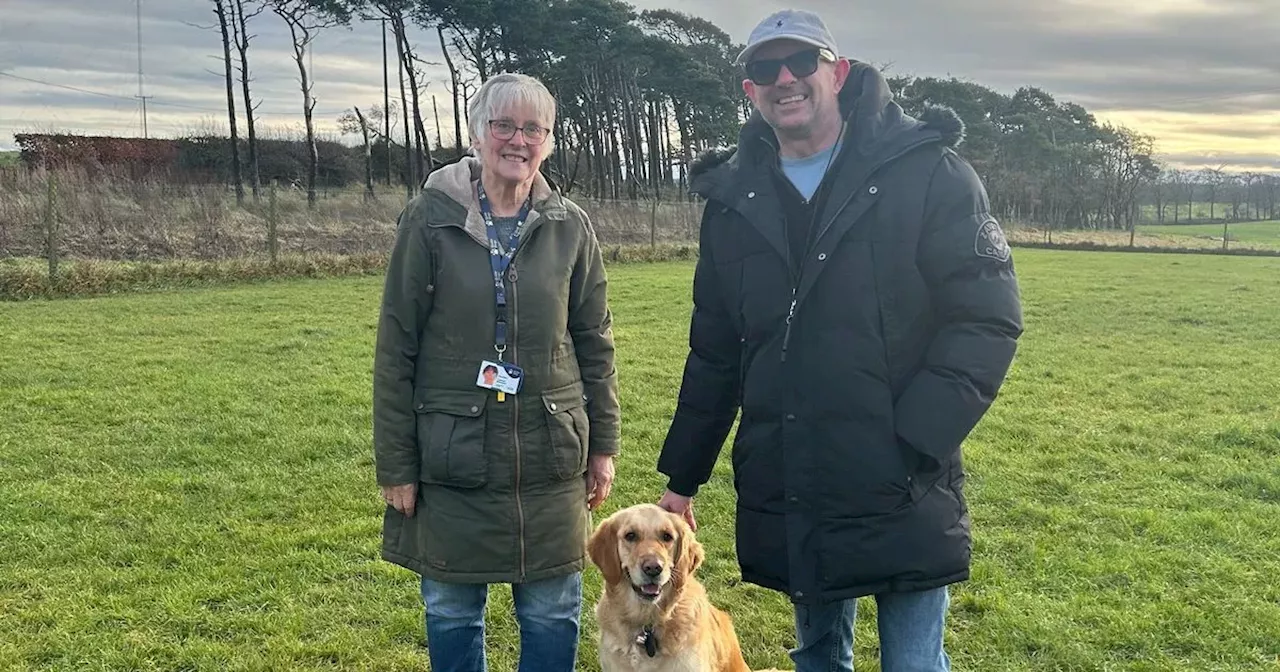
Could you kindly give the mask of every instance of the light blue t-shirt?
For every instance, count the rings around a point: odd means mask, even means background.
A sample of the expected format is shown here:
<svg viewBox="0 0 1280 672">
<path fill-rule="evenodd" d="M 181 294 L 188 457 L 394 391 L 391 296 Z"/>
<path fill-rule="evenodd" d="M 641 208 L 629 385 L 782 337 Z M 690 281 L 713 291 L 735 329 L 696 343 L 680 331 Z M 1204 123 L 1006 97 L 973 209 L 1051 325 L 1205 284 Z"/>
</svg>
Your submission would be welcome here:
<svg viewBox="0 0 1280 672">
<path fill-rule="evenodd" d="M 812 155 L 801 158 L 794 158 L 780 157 L 782 170 L 806 201 L 812 198 L 825 173 L 825 169 L 832 157 L 833 152 L 839 152 L 840 142 Z"/>
</svg>

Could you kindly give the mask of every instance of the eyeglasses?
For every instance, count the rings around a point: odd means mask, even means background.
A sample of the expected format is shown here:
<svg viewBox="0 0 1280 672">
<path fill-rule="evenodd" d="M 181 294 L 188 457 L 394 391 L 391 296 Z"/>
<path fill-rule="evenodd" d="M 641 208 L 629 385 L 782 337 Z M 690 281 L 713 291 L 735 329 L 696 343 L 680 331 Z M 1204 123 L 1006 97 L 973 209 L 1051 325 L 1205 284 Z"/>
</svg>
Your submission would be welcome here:
<svg viewBox="0 0 1280 672">
<path fill-rule="evenodd" d="M 510 121 L 504 120 L 490 120 L 488 124 L 491 132 L 496 139 L 505 141 L 511 139 L 518 129 L 522 132 L 526 142 L 532 145 L 539 145 L 546 139 L 550 131 L 531 122 L 522 127 L 518 127 Z"/>
<path fill-rule="evenodd" d="M 835 62 L 835 56 L 827 49 L 812 49 L 795 53 L 783 59 L 760 59 L 749 62 L 745 67 L 747 75 L 755 84 L 765 86 L 775 84 L 781 68 L 784 64 L 794 77 L 801 78 L 811 75 L 816 71 L 820 60 Z"/>
</svg>

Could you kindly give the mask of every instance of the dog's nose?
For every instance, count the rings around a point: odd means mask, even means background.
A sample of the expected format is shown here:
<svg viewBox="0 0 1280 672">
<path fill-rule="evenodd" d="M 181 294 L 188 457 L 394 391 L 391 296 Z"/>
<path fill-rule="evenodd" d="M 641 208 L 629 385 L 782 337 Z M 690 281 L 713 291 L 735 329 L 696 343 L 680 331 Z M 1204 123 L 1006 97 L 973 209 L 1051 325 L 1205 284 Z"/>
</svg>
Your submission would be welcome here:
<svg viewBox="0 0 1280 672">
<path fill-rule="evenodd" d="M 647 560 L 642 562 L 641 568 L 645 575 L 651 578 L 659 576 L 662 571 L 662 566 L 660 562 L 656 560 Z"/>
</svg>

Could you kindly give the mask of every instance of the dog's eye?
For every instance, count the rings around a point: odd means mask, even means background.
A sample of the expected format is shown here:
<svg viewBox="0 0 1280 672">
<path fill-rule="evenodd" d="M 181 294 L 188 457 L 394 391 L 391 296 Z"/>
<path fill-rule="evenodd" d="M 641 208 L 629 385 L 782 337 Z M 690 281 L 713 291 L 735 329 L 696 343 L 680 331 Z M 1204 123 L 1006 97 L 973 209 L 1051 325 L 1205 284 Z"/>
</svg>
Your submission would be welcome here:
<svg viewBox="0 0 1280 672">
<path fill-rule="evenodd" d="M 662 542 L 669 542 L 673 541 L 674 537 L 672 533 L 668 531 L 664 531 L 661 535 Z"/>
<path fill-rule="evenodd" d="M 634 542 L 637 538 L 637 534 L 633 531 L 629 531 L 624 535 L 624 539 L 629 542 Z"/>
</svg>

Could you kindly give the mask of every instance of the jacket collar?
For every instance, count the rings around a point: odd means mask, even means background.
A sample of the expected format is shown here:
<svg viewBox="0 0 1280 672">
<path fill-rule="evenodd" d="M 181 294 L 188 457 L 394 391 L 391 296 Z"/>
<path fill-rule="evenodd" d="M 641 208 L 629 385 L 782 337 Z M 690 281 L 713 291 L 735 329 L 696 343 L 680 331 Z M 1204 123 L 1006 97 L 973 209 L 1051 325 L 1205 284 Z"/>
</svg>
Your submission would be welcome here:
<svg viewBox="0 0 1280 672">
<path fill-rule="evenodd" d="M 461 227 L 476 241 L 487 247 L 489 243 L 484 220 L 480 210 L 475 184 L 480 179 L 482 167 L 479 157 L 467 155 L 452 163 L 447 164 L 430 173 L 424 185 L 424 196 L 439 207 L 428 208 L 428 223 L 438 225 L 452 225 Z M 555 187 L 539 172 L 535 176 L 531 191 L 533 206 L 524 227 L 526 237 L 542 219 L 563 220 L 567 213 L 563 197 Z"/>
</svg>

